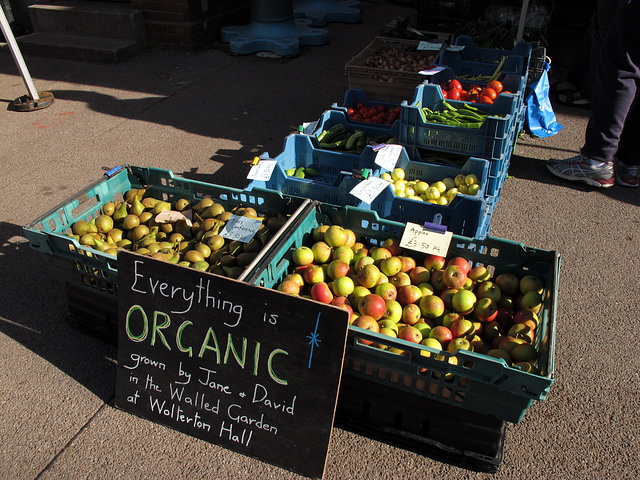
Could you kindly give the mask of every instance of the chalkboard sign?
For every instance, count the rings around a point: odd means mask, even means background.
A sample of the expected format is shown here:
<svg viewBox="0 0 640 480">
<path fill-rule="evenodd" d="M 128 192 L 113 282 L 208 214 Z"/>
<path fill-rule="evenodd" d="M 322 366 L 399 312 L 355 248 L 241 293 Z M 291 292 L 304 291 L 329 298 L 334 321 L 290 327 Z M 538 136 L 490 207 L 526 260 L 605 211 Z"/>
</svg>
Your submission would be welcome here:
<svg viewBox="0 0 640 480">
<path fill-rule="evenodd" d="M 348 313 L 344 309 L 127 252 L 118 253 L 119 311 L 118 361 L 116 385 L 116 407 L 196 437 L 312 478 L 322 478 L 324 471 L 336 405 L 348 328 Z"/>
</svg>

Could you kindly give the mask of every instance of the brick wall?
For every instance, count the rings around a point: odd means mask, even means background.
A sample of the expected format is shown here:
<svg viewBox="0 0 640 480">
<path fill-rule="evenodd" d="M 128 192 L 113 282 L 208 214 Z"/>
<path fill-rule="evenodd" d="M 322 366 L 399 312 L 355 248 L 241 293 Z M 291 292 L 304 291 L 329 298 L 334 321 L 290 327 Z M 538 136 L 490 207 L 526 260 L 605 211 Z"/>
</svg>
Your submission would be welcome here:
<svg viewBox="0 0 640 480">
<path fill-rule="evenodd" d="M 220 27 L 231 25 L 244 25 L 250 23 L 250 0 L 131 0 L 132 8 L 143 11 L 145 20 L 147 39 L 151 45 L 161 48 L 173 48 L 188 51 L 193 51 L 203 48 L 206 44 L 218 39 Z"/>
</svg>

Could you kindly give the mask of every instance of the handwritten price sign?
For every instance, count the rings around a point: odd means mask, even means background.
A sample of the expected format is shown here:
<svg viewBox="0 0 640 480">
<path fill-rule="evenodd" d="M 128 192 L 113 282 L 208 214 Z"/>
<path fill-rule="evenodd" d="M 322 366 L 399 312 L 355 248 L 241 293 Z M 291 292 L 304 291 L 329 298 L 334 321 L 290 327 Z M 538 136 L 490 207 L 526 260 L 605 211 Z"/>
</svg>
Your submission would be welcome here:
<svg viewBox="0 0 640 480">
<path fill-rule="evenodd" d="M 447 255 L 452 237 L 452 232 L 440 232 L 433 230 L 426 229 L 420 225 L 408 222 L 403 233 L 400 244 L 401 247 L 428 254 L 433 254 L 443 256 Z"/>
</svg>

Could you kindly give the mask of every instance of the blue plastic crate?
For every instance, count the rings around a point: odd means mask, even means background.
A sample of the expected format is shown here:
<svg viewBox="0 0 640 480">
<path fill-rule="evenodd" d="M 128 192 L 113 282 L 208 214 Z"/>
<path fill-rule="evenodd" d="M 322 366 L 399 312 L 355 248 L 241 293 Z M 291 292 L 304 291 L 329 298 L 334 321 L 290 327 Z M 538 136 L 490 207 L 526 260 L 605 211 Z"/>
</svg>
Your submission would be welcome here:
<svg viewBox="0 0 640 480">
<path fill-rule="evenodd" d="M 345 124 L 347 132 L 353 132 L 357 130 L 363 131 L 370 140 L 381 139 L 382 142 L 390 137 L 397 138 L 399 133 L 400 125 L 399 120 L 392 125 L 376 124 L 352 121 L 349 117 L 346 111 L 338 109 L 325 110 L 317 122 L 312 123 L 305 129 L 304 133 L 317 137 L 323 130 L 327 130 L 337 124 Z"/>
<path fill-rule="evenodd" d="M 278 191 L 284 194 L 299 197 L 340 205 L 364 206 L 361 201 L 348 193 L 362 180 L 354 175 L 366 169 L 375 174 L 380 168 L 375 163 L 376 153 L 371 146 L 367 146 L 360 155 L 325 149 L 320 148 L 315 138 L 311 136 L 302 134 L 291 134 L 285 138 L 283 151 L 275 157 L 276 166 L 269 180 L 263 181 L 253 180 L 247 187 L 248 192 L 258 187 Z M 300 178 L 286 174 L 286 170 L 301 167 L 315 169 L 319 175 L 315 177 Z"/>
<path fill-rule="evenodd" d="M 486 162 L 486 180 L 482 180 L 481 189 L 477 196 L 481 198 L 494 197 L 496 202 L 498 202 L 503 182 L 506 178 L 511 156 L 511 151 L 503 161 L 499 161 L 483 159 L 476 157 L 465 157 L 466 161 L 460 161 L 460 165 L 458 166 L 443 162 L 437 152 L 423 148 L 409 147 L 405 147 L 409 157 L 412 161 L 411 166 L 420 163 L 425 163 L 442 168 L 442 172 L 448 171 L 453 173 L 457 167 L 463 169 L 467 161 L 472 160 L 479 162 Z"/>
<path fill-rule="evenodd" d="M 445 352 L 350 326 L 343 375 L 349 375 L 465 409 L 515 423 L 519 422 L 534 400 L 545 400 L 554 379 L 555 328 L 560 256 L 557 252 L 535 249 L 518 243 L 491 237 L 480 240 L 454 235 L 447 256 L 463 256 L 473 265 L 483 265 L 495 274 L 506 272 L 521 275 L 532 273 L 540 276 L 545 282 L 539 330 L 534 342 L 539 351 L 538 364 L 543 374 L 537 375 L 527 373 L 500 360 L 470 351 Z M 267 256 L 264 268 L 255 270 L 248 281 L 269 288 L 276 288 L 281 279 L 295 268 L 291 255 L 297 247 L 310 244 L 313 229 L 319 225 L 336 224 L 354 230 L 358 241 L 371 245 L 379 245 L 387 238 L 401 238 L 406 224 L 382 219 L 374 212 L 351 207 L 340 207 L 319 204 L 317 208 L 298 220 L 282 238 L 282 243 Z M 360 338 L 403 351 L 405 356 L 361 343 Z M 450 363 L 451 356 L 457 359 L 457 365 Z M 420 260 L 420 255 L 413 251 L 411 255 Z M 430 375 L 429 371 L 439 373 L 438 377 Z M 430 357 L 422 355 L 424 351 L 431 353 Z"/>
<path fill-rule="evenodd" d="M 504 162 L 513 144 L 518 115 L 517 98 L 512 95 L 498 96 L 492 105 L 477 105 L 478 109 L 490 115 L 478 129 L 463 128 L 455 126 L 424 122 L 420 109 L 427 107 L 435 111 L 444 111 L 444 99 L 440 85 L 423 84 L 417 87 L 412 103 L 403 102 L 401 106 L 400 139 L 399 143 L 408 147 L 418 147 L 500 161 Z M 462 106 L 467 102 L 447 100 L 449 104 L 457 108 Z"/>
<path fill-rule="evenodd" d="M 350 89 L 345 92 L 344 100 L 341 106 L 336 103 L 332 104 L 331 109 L 338 110 L 344 112 L 350 123 L 356 124 L 358 125 L 372 123 L 362 120 L 355 119 L 348 115 L 348 108 L 355 108 L 358 103 L 362 103 L 367 108 L 383 106 L 388 111 L 396 108 L 400 109 L 400 103 L 393 103 L 370 100 L 366 92 L 361 89 Z M 394 122 L 387 124 L 373 124 L 377 125 L 386 126 L 390 129 L 392 128 Z"/>
<path fill-rule="evenodd" d="M 505 50 L 481 47 L 477 48 L 471 36 L 458 36 L 455 41 L 455 46 L 464 46 L 463 50 L 453 51 L 447 48 L 441 55 L 439 63 L 451 67 L 459 75 L 471 76 L 486 75 L 492 75 L 501 60 L 505 59 L 500 71 L 504 73 L 515 73 L 524 77 L 526 83 L 532 51 L 532 46 L 530 42 L 521 41 L 511 50 Z"/>
</svg>

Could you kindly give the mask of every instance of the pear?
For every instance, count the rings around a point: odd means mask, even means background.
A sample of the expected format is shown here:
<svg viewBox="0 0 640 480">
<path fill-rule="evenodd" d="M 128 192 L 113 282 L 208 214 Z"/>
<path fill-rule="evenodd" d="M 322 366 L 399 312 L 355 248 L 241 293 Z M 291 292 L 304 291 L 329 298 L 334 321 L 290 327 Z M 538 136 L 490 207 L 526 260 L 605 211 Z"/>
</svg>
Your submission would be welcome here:
<svg viewBox="0 0 640 480">
<path fill-rule="evenodd" d="M 125 193 L 124 198 L 125 201 L 130 204 L 132 203 L 133 199 L 138 193 L 138 189 L 136 188 L 132 188 Z"/>
<path fill-rule="evenodd" d="M 95 238 L 92 234 L 88 233 L 87 233 L 80 236 L 80 240 L 79 240 L 81 245 L 93 247 L 95 246 Z"/>
<path fill-rule="evenodd" d="M 208 245 L 204 243 L 199 242 L 195 244 L 194 249 L 200 252 L 205 260 L 209 258 L 212 252 L 212 251 Z"/>
<path fill-rule="evenodd" d="M 212 230 L 217 227 L 218 232 L 222 223 L 221 221 L 215 218 L 211 217 L 207 217 L 202 221 L 201 226 L 202 230 L 206 232 L 207 231 Z"/>
<path fill-rule="evenodd" d="M 211 205 L 203 212 L 202 217 L 205 218 L 214 218 L 225 211 L 225 210 L 224 206 L 218 203 L 214 203 Z"/>
<path fill-rule="evenodd" d="M 129 209 L 129 213 L 139 216 L 144 212 L 145 208 L 143 204 L 137 196 L 134 196 L 133 200 Z"/>
<path fill-rule="evenodd" d="M 144 248 L 135 249 L 136 253 L 143 255 L 150 255 L 151 253 L 148 249 L 143 247 Z"/>
<path fill-rule="evenodd" d="M 116 207 L 115 202 L 111 201 L 107 202 L 103 205 L 101 210 L 104 215 L 112 216 L 115 211 Z"/>
<path fill-rule="evenodd" d="M 221 263 L 223 267 L 232 267 L 237 265 L 237 257 L 232 255 L 227 254 L 227 255 L 222 256 L 220 259 L 220 263 Z"/>
<path fill-rule="evenodd" d="M 215 234 L 207 239 L 207 244 L 212 251 L 214 252 L 219 250 L 224 246 L 226 241 L 225 240 L 221 235 L 217 234 Z"/>
<path fill-rule="evenodd" d="M 174 203 L 174 207 L 175 211 L 182 212 L 190 208 L 190 201 L 184 198 L 180 198 Z"/>
<path fill-rule="evenodd" d="M 163 261 L 168 262 L 170 261 L 173 255 L 169 253 L 166 253 L 161 251 L 157 251 L 157 252 L 151 254 L 151 257 L 155 259 Z"/>
<path fill-rule="evenodd" d="M 190 250 L 186 252 L 185 252 L 182 258 L 187 261 L 191 263 L 195 263 L 200 261 L 204 261 L 204 256 L 197 250 Z"/>
<path fill-rule="evenodd" d="M 227 211 L 223 212 L 215 217 L 219 220 L 223 222 L 227 222 L 230 218 L 232 214 L 230 211 Z"/>
<path fill-rule="evenodd" d="M 243 212 L 242 215 L 243 216 L 254 218 L 258 218 L 258 215 L 256 210 L 252 207 L 246 207 Z"/>
<path fill-rule="evenodd" d="M 128 214 L 128 206 L 126 202 L 122 202 L 116 209 L 112 216 L 113 219 L 116 223 L 123 220 Z"/>
<path fill-rule="evenodd" d="M 244 271 L 244 269 L 238 266 L 230 267 L 222 266 L 223 270 L 226 276 L 230 278 L 237 279 Z"/>
<path fill-rule="evenodd" d="M 254 236 L 252 240 L 245 244 L 243 248 L 243 252 L 248 253 L 257 253 L 261 251 L 263 247 L 262 243 L 259 239 Z"/>
<path fill-rule="evenodd" d="M 179 261 L 178 261 L 177 265 L 181 266 L 188 267 L 191 265 L 190 262 L 183 260 Z"/>
<path fill-rule="evenodd" d="M 190 266 L 196 270 L 205 271 L 210 267 L 209 263 L 203 260 L 204 261 L 201 261 L 193 262 Z"/>
<path fill-rule="evenodd" d="M 135 229 L 139 224 L 140 226 L 140 219 L 137 215 L 131 214 L 127 214 L 127 216 L 123 219 L 122 223 L 122 227 L 126 230 L 130 230 Z"/>
<path fill-rule="evenodd" d="M 117 256 L 118 250 L 118 248 L 114 247 L 109 247 L 102 253 L 108 254 L 113 256 Z"/>
<path fill-rule="evenodd" d="M 112 228 L 107 234 L 107 238 L 111 240 L 112 242 L 116 244 L 123 239 L 123 232 L 121 229 L 117 228 Z"/>
<path fill-rule="evenodd" d="M 182 242 L 185 240 L 183 235 L 181 233 L 173 232 L 169 237 L 169 241 L 175 244 Z"/>
<path fill-rule="evenodd" d="M 141 200 L 141 202 L 145 207 L 145 208 L 150 210 L 153 209 L 156 204 L 160 202 L 161 201 L 157 199 L 152 197 L 146 197 Z"/>
<path fill-rule="evenodd" d="M 77 220 L 72 226 L 72 230 L 73 234 L 81 237 L 86 234 L 97 232 L 97 227 L 94 231 L 94 226 L 89 222 L 85 220 Z"/>
<path fill-rule="evenodd" d="M 195 205 L 191 208 L 196 212 L 202 214 L 206 209 L 212 205 L 213 205 L 214 201 L 210 198 L 208 197 L 204 197 L 206 198 L 203 198 Z"/>
<path fill-rule="evenodd" d="M 116 242 L 116 246 L 119 248 L 124 249 L 131 249 L 132 244 L 131 240 L 126 239 L 122 239 L 122 240 Z"/>
<path fill-rule="evenodd" d="M 275 216 L 270 217 L 267 221 L 267 226 L 271 233 L 275 233 L 280 230 L 287 220 L 285 216 L 279 213 Z"/>
<path fill-rule="evenodd" d="M 247 267 L 256 257 L 258 253 L 252 252 L 254 253 L 243 252 L 236 257 L 237 261 L 237 266 L 243 268 L 243 269 Z"/>
<path fill-rule="evenodd" d="M 154 206 L 152 210 L 151 210 L 154 215 L 156 215 L 164 211 L 168 211 L 171 210 L 171 204 L 167 202 L 161 201 Z"/>
<path fill-rule="evenodd" d="M 154 242 L 149 244 L 144 248 L 147 248 L 151 253 L 155 253 L 160 251 L 161 249 L 160 245 L 158 242 Z"/>
<path fill-rule="evenodd" d="M 97 216 L 95 223 L 98 233 L 108 233 L 114 226 L 114 222 L 112 217 L 104 214 Z"/>
<path fill-rule="evenodd" d="M 229 242 L 229 251 L 230 255 L 238 255 L 238 254 L 243 252 L 244 247 L 244 243 L 241 242 L 237 240 L 236 240 Z"/>
<path fill-rule="evenodd" d="M 154 217 L 153 213 L 149 211 L 145 210 L 139 216 L 141 225 L 142 224 L 149 225 Z"/>
<path fill-rule="evenodd" d="M 94 247 L 101 252 L 104 252 L 109 246 L 107 242 L 97 238 L 94 238 Z"/>
<path fill-rule="evenodd" d="M 140 224 L 133 229 L 133 241 L 135 242 L 141 239 L 150 233 L 150 230 L 148 226 L 143 224 Z"/>
</svg>

